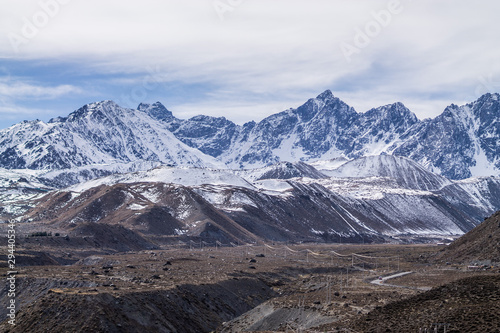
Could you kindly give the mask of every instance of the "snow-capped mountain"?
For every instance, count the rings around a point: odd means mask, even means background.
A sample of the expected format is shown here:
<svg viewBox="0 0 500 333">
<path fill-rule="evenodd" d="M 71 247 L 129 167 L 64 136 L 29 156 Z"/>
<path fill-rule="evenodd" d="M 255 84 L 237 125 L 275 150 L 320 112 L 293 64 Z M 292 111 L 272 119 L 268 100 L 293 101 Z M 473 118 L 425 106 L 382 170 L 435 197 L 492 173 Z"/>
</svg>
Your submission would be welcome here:
<svg viewBox="0 0 500 333">
<path fill-rule="evenodd" d="M 7 168 L 43 169 L 48 170 L 66 169 L 96 164 L 126 163 L 140 161 L 154 161 L 176 165 L 189 165 L 201 167 L 221 167 L 223 164 L 196 149 L 189 147 L 180 141 L 160 122 L 142 111 L 122 108 L 110 100 L 86 105 L 64 118 L 59 117 L 46 123 L 38 120 L 20 123 L 4 130 L 0 131 L 0 166 Z"/>
<path fill-rule="evenodd" d="M 294 163 L 288 162 L 278 162 L 280 163 L 260 168 L 239 170 L 235 172 L 244 178 L 250 181 L 255 181 L 269 179 L 288 179 L 300 177 L 300 178 L 305 177 L 314 179 L 327 178 L 328 176 L 322 173 L 310 165 L 303 162 L 298 162 Z"/>
<path fill-rule="evenodd" d="M 433 171 L 452 179 L 462 179 L 474 176 L 483 176 L 498 175 L 500 167 L 500 94 L 485 94 L 475 102 L 462 106 L 452 105 L 446 108 L 444 112 L 436 118 L 424 121 L 411 128 L 403 138 L 403 142 L 398 148 L 394 150 L 394 154 L 408 157 L 418 162 Z"/>
<path fill-rule="evenodd" d="M 419 120 L 403 104 L 397 103 L 380 107 L 360 114 L 327 90 L 315 98 L 309 100 L 303 105 L 295 109 L 290 109 L 270 116 L 257 123 L 253 121 L 240 126 L 222 117 L 197 116 L 186 120 L 177 119 L 160 103 L 139 105 L 138 109 L 165 123 L 175 136 L 183 142 L 223 161 L 231 168 L 250 168 L 266 166 L 282 161 L 297 162 L 346 156 L 353 158 L 370 154 L 378 154 L 395 149 L 401 135 Z"/>
<path fill-rule="evenodd" d="M 189 146 L 198 149 L 204 153 L 214 157 L 219 157 L 225 151 L 230 148 L 233 139 L 241 129 L 241 127 L 223 117 L 214 117 L 199 115 L 186 120 L 178 119 L 164 106 L 161 103 L 157 102 L 153 104 L 142 103 L 138 106 L 138 110 L 145 112 L 153 118 L 162 122 L 176 137 Z"/>
<path fill-rule="evenodd" d="M 224 153 L 221 157 L 233 168 L 262 166 L 282 161 L 296 161 L 317 158 L 336 157 L 351 146 L 353 138 L 344 129 L 353 125 L 357 115 L 356 111 L 327 91 L 296 109 L 291 109 L 270 116 L 255 124 L 248 124 L 239 134 L 230 150 Z"/>
<path fill-rule="evenodd" d="M 304 104 L 270 116 L 258 122 L 250 122 L 240 126 L 223 117 L 197 116 L 186 120 L 178 119 L 162 103 L 147 104 L 141 103 L 136 110 L 123 108 L 110 101 L 86 105 L 68 116 L 53 119 L 47 123 L 40 121 L 26 121 L 0 131 L 0 167 L 11 169 L 34 169 L 57 170 L 94 165 L 92 173 L 84 172 L 75 176 L 68 170 L 68 179 L 81 179 L 92 175 L 101 176 L 114 172 L 110 167 L 100 172 L 99 165 L 115 165 L 144 162 L 219 168 L 228 167 L 234 169 L 264 167 L 280 162 L 307 162 L 349 159 L 373 155 L 391 155 L 408 157 L 434 172 L 450 179 L 462 179 L 473 176 L 499 175 L 500 166 L 500 126 L 500 103 L 498 94 L 486 94 L 474 102 L 463 106 L 451 105 L 438 117 L 421 121 L 401 103 L 390 104 L 359 113 L 327 90 Z"/>
<path fill-rule="evenodd" d="M 290 109 L 270 116 L 257 123 L 253 122 L 238 126 L 224 118 L 200 116 L 185 120 L 179 120 L 169 115 L 160 117 L 181 141 L 223 161 L 231 168 L 252 168 L 266 166 L 282 161 L 296 162 L 301 161 L 310 162 L 385 154 L 409 157 L 434 172 L 452 179 L 462 179 L 473 176 L 499 175 L 500 166 L 500 130 L 497 125 L 500 120 L 499 94 L 486 94 L 475 102 L 462 106 L 451 105 L 438 117 L 421 121 L 400 102 L 372 109 L 363 113 L 358 113 L 327 90 L 296 109 Z"/>
<path fill-rule="evenodd" d="M 47 123 L 38 120 L 22 122 L 0 132 L 0 168 L 1 217 L 64 228 L 87 221 L 113 224 L 122 221 L 126 227 L 144 234 L 159 233 L 168 237 L 184 235 L 230 240 L 245 239 L 332 241 L 339 237 L 360 240 L 402 235 L 444 235 L 460 234 L 471 229 L 482 219 L 500 208 L 500 179 L 490 176 L 499 174 L 500 107 L 498 94 L 486 94 L 475 102 L 462 106 L 451 105 L 438 117 L 421 121 L 400 102 L 358 113 L 327 90 L 296 109 L 292 108 L 259 121 L 238 125 L 222 117 L 197 116 L 186 120 L 178 119 L 162 103 L 140 104 L 136 110 L 121 107 L 111 101 L 88 104 L 67 116 L 53 119 Z M 462 179 L 472 175 L 486 175 L 491 177 Z"/>
<path fill-rule="evenodd" d="M 233 167 L 266 165 L 280 161 L 299 161 L 322 160 L 341 157 L 355 158 L 362 156 L 389 152 L 396 148 L 402 134 L 418 121 L 415 115 L 400 103 L 385 106 L 360 114 L 336 97 L 330 91 L 326 91 L 317 97 L 308 101 L 297 109 L 291 109 L 268 117 L 253 126 L 248 126 L 234 141 L 233 147 L 222 155 L 222 159 L 229 165 Z"/>
</svg>

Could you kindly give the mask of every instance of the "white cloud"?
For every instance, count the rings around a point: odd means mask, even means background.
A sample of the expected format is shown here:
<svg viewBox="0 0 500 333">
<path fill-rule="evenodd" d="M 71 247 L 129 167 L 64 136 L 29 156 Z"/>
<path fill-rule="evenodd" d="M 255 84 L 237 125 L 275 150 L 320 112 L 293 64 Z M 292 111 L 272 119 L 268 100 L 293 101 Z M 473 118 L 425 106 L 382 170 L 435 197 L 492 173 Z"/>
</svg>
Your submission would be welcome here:
<svg viewBox="0 0 500 333">
<path fill-rule="evenodd" d="M 38 99 L 54 99 L 72 93 L 80 93 L 82 92 L 80 88 L 69 85 L 61 85 L 52 87 L 48 86 L 36 85 L 20 81 L 15 81 L 11 79 L 5 80 L 0 80 L 0 95 L 5 99 L 11 99 L 13 100 L 29 98 Z"/>
<path fill-rule="evenodd" d="M 29 116 L 30 118 L 35 117 L 46 114 L 49 114 L 53 111 L 51 110 L 36 108 L 28 108 L 11 104 L 6 104 L 0 103 L 0 113 L 4 119 L 12 120 L 16 119 L 16 117 L 20 116 L 25 117 Z"/>
<path fill-rule="evenodd" d="M 44 118 L 48 116 L 54 116 L 54 110 L 41 107 L 37 105 L 41 100 L 46 101 L 55 100 L 58 104 L 60 99 L 70 95 L 80 94 L 84 91 L 78 87 L 70 85 L 58 85 L 54 86 L 44 85 L 40 83 L 29 82 L 17 77 L 11 77 L 6 69 L 0 68 L 0 84 L 0 113 L 2 116 L 2 125 L 6 126 L 22 120 L 36 118 Z M 27 103 L 28 101 L 36 103 Z"/>
<path fill-rule="evenodd" d="M 217 109 L 223 109 L 235 119 L 247 120 L 252 104 L 263 116 L 267 107 L 269 115 L 278 104 L 293 106 L 330 88 L 338 96 L 361 111 L 384 104 L 400 101 L 416 108 L 421 118 L 442 112 L 441 105 L 477 98 L 477 91 L 491 90 L 493 85 L 485 86 L 480 79 L 493 77 L 493 82 L 500 81 L 500 49 L 496 36 L 500 28 L 500 3 L 490 0 L 478 4 L 467 1 L 399 0 L 399 13 L 391 15 L 390 23 L 383 27 L 347 62 L 340 48 L 341 42 L 353 43 L 357 33 L 375 20 L 374 13 L 388 10 L 391 0 L 346 1 L 342 0 L 255 0 L 243 1 L 232 10 L 224 13 L 224 20 L 220 19 L 212 0 L 172 1 L 148 0 L 139 2 L 111 0 L 105 1 L 89 0 L 85 1 L 71 1 L 59 7 L 58 11 L 15 51 L 8 39 L 9 34 L 23 35 L 23 30 L 43 8 L 38 1 L 10 1 L 0 11 L 0 54 L 18 59 L 45 59 L 75 63 L 75 68 L 88 73 L 90 81 L 93 73 L 123 74 L 111 82 L 128 84 L 149 75 L 148 68 L 161 68 L 155 80 L 183 84 L 201 83 L 207 85 L 206 100 L 178 104 L 188 115 L 198 110 L 217 113 Z M 26 83 L 16 86 L 0 86 L 0 94 L 36 96 L 64 96 L 76 88 L 65 84 L 44 88 Z M 47 2 L 60 0 L 41 0 Z"/>
</svg>

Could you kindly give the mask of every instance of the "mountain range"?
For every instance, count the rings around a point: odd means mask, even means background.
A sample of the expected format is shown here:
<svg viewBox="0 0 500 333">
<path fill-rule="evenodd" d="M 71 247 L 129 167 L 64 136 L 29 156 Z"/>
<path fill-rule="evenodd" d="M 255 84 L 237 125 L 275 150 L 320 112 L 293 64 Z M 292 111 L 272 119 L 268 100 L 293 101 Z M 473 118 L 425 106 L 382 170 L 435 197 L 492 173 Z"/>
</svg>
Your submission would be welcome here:
<svg viewBox="0 0 500 333">
<path fill-rule="evenodd" d="M 420 120 L 400 102 L 359 113 L 327 91 L 299 106 L 270 116 L 260 121 L 238 125 L 223 117 L 198 116 L 185 120 L 177 118 L 159 102 L 152 104 L 141 103 L 136 109 L 123 108 L 111 101 L 88 104 L 64 117 L 55 118 L 46 123 L 39 120 L 22 122 L 0 132 L 0 217 L 17 219 L 64 234 L 83 223 L 99 223 L 128 229 L 133 232 L 154 242 L 190 237 L 228 242 L 269 240 L 284 241 L 377 241 L 418 237 L 449 237 L 469 231 L 484 218 L 500 208 L 500 188 L 498 152 L 500 106 L 497 94 L 486 94 L 474 102 L 461 106 L 451 105 L 437 118 Z"/>
<path fill-rule="evenodd" d="M 365 156 L 386 154 L 407 157 L 433 172 L 451 179 L 463 179 L 475 176 L 499 175 L 500 166 L 500 143 L 500 103 L 498 94 L 485 94 L 476 101 L 462 106 L 450 105 L 437 118 L 420 120 L 400 102 L 358 113 L 328 90 L 298 107 L 274 114 L 260 121 L 238 125 L 223 117 L 197 116 L 186 120 L 178 119 L 160 103 L 148 104 L 141 103 L 136 110 L 123 108 L 111 101 L 88 104 L 64 117 L 53 118 L 47 123 L 40 121 L 26 121 L 0 131 L 0 167 L 11 169 L 61 170 L 94 165 L 127 164 L 147 161 L 165 164 L 239 169 L 261 167 L 281 162 L 308 162 L 338 158 L 354 159 Z"/>
<path fill-rule="evenodd" d="M 284 161 L 310 161 L 344 157 L 350 159 L 364 156 L 386 154 L 409 157 L 430 170 L 451 179 L 464 179 L 473 176 L 499 175 L 499 147 L 500 129 L 497 124 L 500 118 L 499 94 L 485 94 L 475 102 L 462 106 L 450 105 L 442 114 L 433 119 L 420 120 L 400 102 L 372 109 L 363 113 L 357 112 L 327 90 L 299 107 L 274 114 L 258 122 L 251 122 L 239 126 L 224 118 L 197 116 L 185 121 L 174 118 L 171 112 L 158 103 L 140 108 L 156 119 L 163 121 L 179 140 L 211 156 L 218 158 L 231 168 L 241 168 L 258 167 Z"/>
</svg>

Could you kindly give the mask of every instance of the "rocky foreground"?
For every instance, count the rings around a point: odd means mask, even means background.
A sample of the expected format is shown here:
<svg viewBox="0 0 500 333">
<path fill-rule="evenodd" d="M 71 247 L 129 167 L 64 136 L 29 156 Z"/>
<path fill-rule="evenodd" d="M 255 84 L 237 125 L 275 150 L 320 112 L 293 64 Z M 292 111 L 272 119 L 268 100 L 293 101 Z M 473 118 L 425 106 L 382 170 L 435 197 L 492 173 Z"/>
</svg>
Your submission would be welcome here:
<svg viewBox="0 0 500 333">
<path fill-rule="evenodd" d="M 319 245 L 307 244 L 291 246 L 277 244 L 272 246 L 256 246 L 158 249 L 107 254 L 103 252 L 73 252 L 65 266 L 53 261 L 48 247 L 43 253 L 25 252 L 19 259 L 30 265 L 18 267 L 16 300 L 19 306 L 14 327 L 5 320 L 0 325 L 0 331 L 7 332 L 205 332 L 277 331 L 340 332 L 348 330 L 356 332 L 410 332 L 439 323 L 448 323 L 447 332 L 491 332 L 500 325 L 497 318 L 500 275 L 497 268 L 481 271 L 470 271 L 464 266 L 434 263 L 439 248 L 434 245 Z M 370 281 L 399 271 L 412 272 L 403 277 L 389 280 L 381 285 L 374 285 Z M 7 302 L 7 289 L 0 291 L 1 303 Z M 6 319 L 6 310 L 2 306 L 0 315 Z M 2 266 L 1 272 L 4 276 L 8 269 Z"/>
</svg>

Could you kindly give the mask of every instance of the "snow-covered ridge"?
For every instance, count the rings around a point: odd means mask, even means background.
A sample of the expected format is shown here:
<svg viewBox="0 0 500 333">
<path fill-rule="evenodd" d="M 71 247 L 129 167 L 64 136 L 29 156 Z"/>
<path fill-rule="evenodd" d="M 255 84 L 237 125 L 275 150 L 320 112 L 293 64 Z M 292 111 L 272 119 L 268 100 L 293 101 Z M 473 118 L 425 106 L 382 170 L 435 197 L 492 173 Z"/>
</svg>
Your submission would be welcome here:
<svg viewBox="0 0 500 333">
<path fill-rule="evenodd" d="M 279 163 L 264 167 L 252 169 L 235 170 L 234 172 L 244 178 L 250 181 L 255 181 L 267 179 L 287 179 L 300 177 L 315 178 L 313 179 L 327 178 L 327 176 L 308 164 L 301 162 L 294 163 L 288 162 L 281 162 Z"/>
<path fill-rule="evenodd" d="M 206 184 L 217 185 L 228 185 L 237 187 L 254 188 L 248 181 L 236 175 L 230 170 L 184 167 L 174 167 L 162 166 L 150 170 L 124 174 L 117 174 L 77 184 L 68 188 L 69 191 L 80 192 L 102 185 L 111 185 L 119 183 L 136 183 L 140 182 L 167 183 L 176 184 L 186 186 L 197 186 Z"/>
<path fill-rule="evenodd" d="M 225 168 L 224 164 L 194 148 L 188 146 L 175 137 L 169 129 L 161 122 L 151 117 L 147 113 L 121 107 L 110 100 L 86 105 L 65 118 L 52 119 L 48 124 L 40 121 L 21 123 L 0 131 L 0 165 L 9 168 L 22 168 L 48 170 L 59 170 L 95 164 L 110 164 L 146 161 L 177 165 L 187 165 L 199 167 L 206 167 Z"/>
<path fill-rule="evenodd" d="M 451 184 L 450 180 L 438 175 L 434 174 L 415 162 L 407 158 L 388 155 L 382 155 L 378 156 L 369 156 L 357 159 L 346 163 L 342 165 L 335 170 L 329 173 L 330 176 L 343 178 L 348 177 L 358 178 L 377 177 L 388 177 L 394 179 L 398 185 L 409 189 L 426 190 L 437 190 L 447 185 Z"/>
</svg>

